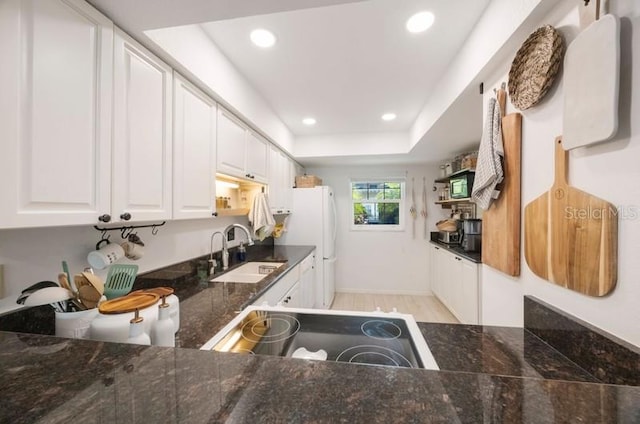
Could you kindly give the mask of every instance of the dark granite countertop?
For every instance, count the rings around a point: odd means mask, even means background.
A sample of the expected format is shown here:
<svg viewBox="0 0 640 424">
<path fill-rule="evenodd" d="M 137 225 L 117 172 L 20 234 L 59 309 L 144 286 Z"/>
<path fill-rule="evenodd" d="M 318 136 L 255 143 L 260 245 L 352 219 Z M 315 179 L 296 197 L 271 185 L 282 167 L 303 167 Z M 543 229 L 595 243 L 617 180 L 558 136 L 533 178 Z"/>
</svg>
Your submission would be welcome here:
<svg viewBox="0 0 640 424">
<path fill-rule="evenodd" d="M 81 422 L 122 423 L 454 423 L 549 423 L 585 422 L 592 423 L 637 422 L 640 418 L 640 387 L 623 386 L 504 376 L 466 372 L 432 371 L 333 363 L 255 355 L 229 354 L 177 348 L 165 348 L 65 339 L 46 336 L 0 332 L 0 422 L 13 424 L 38 422 L 55 423 Z"/>
<path fill-rule="evenodd" d="M 247 250 L 247 261 L 278 262 L 287 263 L 267 276 L 260 282 L 255 284 L 220 282 L 213 283 L 208 281 L 213 276 L 208 276 L 204 281 L 199 278 L 196 271 L 198 260 L 190 261 L 141 275 L 136 280 L 134 289 L 138 289 L 162 286 L 174 288 L 176 296 L 180 299 L 180 328 L 176 340 L 176 347 L 199 348 L 235 317 L 236 314 L 250 304 L 305 258 L 314 251 L 315 246 L 253 246 Z M 231 254 L 228 272 L 247 262 L 236 262 L 233 254 Z"/>
<path fill-rule="evenodd" d="M 482 263 L 481 258 L 481 252 L 468 252 L 463 249 L 460 245 L 452 244 L 448 244 L 433 240 L 430 240 L 430 243 L 437 246 L 442 248 L 452 253 L 475 263 Z"/>
<path fill-rule="evenodd" d="M 194 270 L 198 260 L 142 275 L 137 279 L 135 288 L 173 286 L 181 302 L 181 329 L 178 334 L 178 349 L 67 339 L 41 335 L 0 332 L 0 423 L 65 422 L 72 420 L 107 423 L 125 422 L 184 423 L 219 422 L 242 423 L 408 423 L 439 422 L 443 423 L 640 422 L 640 387 L 604 384 L 525 329 L 447 324 L 418 323 L 441 371 L 415 370 L 196 350 L 243 308 L 314 250 L 312 246 L 258 246 L 248 252 L 248 260 L 287 261 L 286 265 L 258 285 L 201 282 Z"/>
</svg>

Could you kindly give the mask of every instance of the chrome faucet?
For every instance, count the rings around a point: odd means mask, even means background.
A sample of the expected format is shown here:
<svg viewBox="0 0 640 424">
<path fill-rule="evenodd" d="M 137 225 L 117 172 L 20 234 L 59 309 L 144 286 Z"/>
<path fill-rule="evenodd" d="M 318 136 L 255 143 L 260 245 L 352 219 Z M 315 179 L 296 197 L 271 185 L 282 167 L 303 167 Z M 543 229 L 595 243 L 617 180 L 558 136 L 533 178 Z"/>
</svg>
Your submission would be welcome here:
<svg viewBox="0 0 640 424">
<path fill-rule="evenodd" d="M 225 236 L 228 235 L 228 231 L 233 228 L 236 227 L 241 229 L 245 232 L 247 240 L 247 245 L 250 246 L 254 245 L 254 242 L 251 236 L 251 234 L 250 230 L 246 227 L 240 224 L 235 223 L 226 227 L 223 232 Z"/>
<path fill-rule="evenodd" d="M 216 263 L 215 259 L 213 257 L 214 250 L 213 246 L 213 242 L 216 234 L 220 234 L 222 237 L 222 266 L 223 270 L 228 269 L 229 263 L 228 242 L 227 235 L 229 230 L 235 227 L 242 229 L 245 233 L 247 238 L 247 245 L 250 246 L 254 245 L 254 242 L 251 236 L 249 229 L 244 226 L 240 224 L 235 223 L 226 227 L 222 232 L 216 231 L 212 234 L 210 242 L 209 274 L 213 275 L 215 271 Z"/>
<path fill-rule="evenodd" d="M 220 234 L 222 237 L 222 241 L 223 261 L 224 263 L 224 253 L 227 252 L 227 263 L 228 261 L 227 243 L 227 239 L 224 232 L 216 231 L 212 234 L 210 241 L 210 249 L 209 270 L 209 275 L 213 275 L 215 273 L 215 269 L 217 265 L 216 261 L 213 257 L 214 250 L 213 245 L 214 239 L 216 234 Z"/>
</svg>

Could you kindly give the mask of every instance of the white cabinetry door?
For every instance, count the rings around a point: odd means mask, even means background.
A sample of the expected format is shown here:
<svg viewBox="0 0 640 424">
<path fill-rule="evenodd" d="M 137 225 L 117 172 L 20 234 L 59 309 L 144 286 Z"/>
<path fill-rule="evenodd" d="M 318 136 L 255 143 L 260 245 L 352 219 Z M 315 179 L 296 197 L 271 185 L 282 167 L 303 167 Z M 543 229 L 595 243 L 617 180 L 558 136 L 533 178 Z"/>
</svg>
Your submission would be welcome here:
<svg viewBox="0 0 640 424">
<path fill-rule="evenodd" d="M 308 308 L 313 308 L 315 303 L 316 284 L 315 283 L 315 254 L 313 253 L 303 260 L 300 265 L 300 281 L 301 303 L 301 307 Z"/>
<path fill-rule="evenodd" d="M 120 30 L 116 30 L 114 49 L 114 126 L 113 159 L 113 189 L 112 202 L 113 222 L 132 220 L 136 221 L 166 219 L 171 218 L 172 206 L 171 198 L 172 194 L 172 69 Z"/>
<path fill-rule="evenodd" d="M 0 228 L 61 225 L 96 224 L 100 215 L 109 213 L 111 164 L 110 150 L 111 130 L 111 93 L 113 54 L 113 24 L 85 2 L 72 0 L 3 0 L 0 4 L 0 51 L 2 55 L 0 67 L 0 171 L 0 194 Z"/>
<path fill-rule="evenodd" d="M 276 147 L 272 145 L 269 150 L 269 182 L 268 186 L 269 198 L 269 204 L 273 212 L 284 209 L 284 193 L 282 185 L 284 179 L 283 174 L 282 159 L 281 152 Z"/>
<path fill-rule="evenodd" d="M 463 258 L 440 247 L 432 245 L 430 250 L 431 268 L 431 290 L 462 324 L 480 324 L 479 300 L 479 265 Z"/>
<path fill-rule="evenodd" d="M 182 219 L 210 218 L 215 211 L 215 184 L 216 118 L 217 114 L 216 103 L 178 74 L 174 72 L 174 100 L 173 177 L 173 219 Z"/>
<path fill-rule="evenodd" d="M 479 313 L 479 284 L 478 265 L 464 259 L 460 259 L 460 279 L 461 283 L 460 287 L 461 295 L 460 309 L 461 317 L 461 321 L 466 324 L 480 324 Z"/>
<path fill-rule="evenodd" d="M 441 269 L 441 262 L 440 252 L 441 248 L 437 246 L 431 245 L 429 250 L 430 268 L 430 288 L 433 294 L 437 297 L 442 301 L 442 292 Z"/>
<path fill-rule="evenodd" d="M 252 180 L 266 183 L 268 180 L 268 156 L 269 143 L 264 139 L 250 130 L 248 130 L 246 136 L 247 136 L 246 141 L 247 146 L 246 149 L 246 176 Z"/>
<path fill-rule="evenodd" d="M 246 146 L 246 127 L 237 118 L 227 111 L 218 106 L 217 141 L 217 171 L 223 173 L 242 178 L 246 178 L 245 166 Z"/>
<path fill-rule="evenodd" d="M 300 282 L 296 282 L 293 286 L 285 295 L 280 301 L 281 305 L 288 307 L 297 308 L 302 307 L 303 300 L 302 299 L 300 287 Z"/>
<path fill-rule="evenodd" d="M 284 197 L 284 205 L 285 209 L 292 210 L 293 208 L 293 189 L 295 182 L 295 162 L 283 153 L 282 152 L 285 169 L 285 176 L 283 188 L 285 194 Z"/>
</svg>

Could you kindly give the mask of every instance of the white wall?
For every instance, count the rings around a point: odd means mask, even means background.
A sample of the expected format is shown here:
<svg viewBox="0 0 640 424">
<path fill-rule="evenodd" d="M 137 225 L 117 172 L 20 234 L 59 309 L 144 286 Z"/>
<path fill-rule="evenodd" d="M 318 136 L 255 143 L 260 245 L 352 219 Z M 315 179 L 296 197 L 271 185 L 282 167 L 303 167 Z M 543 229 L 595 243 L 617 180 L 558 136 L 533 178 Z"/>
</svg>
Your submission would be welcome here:
<svg viewBox="0 0 640 424">
<path fill-rule="evenodd" d="M 201 87 L 226 107 L 237 113 L 257 130 L 291 154 L 293 153 L 293 135 L 272 109 L 268 103 L 238 71 L 231 62 L 227 59 L 199 25 L 189 25 L 185 26 L 148 31 L 144 33 L 163 50 L 167 53 L 159 55 L 169 62 L 169 64 L 186 73 L 191 77 L 201 82 Z"/>
<path fill-rule="evenodd" d="M 409 153 L 409 137 L 408 133 L 402 132 L 368 133 L 336 134 L 312 136 L 300 136 L 296 138 L 294 153 L 296 158 L 317 157 L 327 156 L 334 157 L 344 156 L 375 155 L 404 154 Z"/>
<path fill-rule="evenodd" d="M 0 264 L 4 264 L 5 282 L 5 297 L 15 297 L 25 288 L 36 282 L 46 280 L 57 282 L 57 276 L 61 271 L 61 260 L 67 260 L 72 274 L 81 272 L 87 265 L 87 255 L 99 240 L 101 233 L 89 226 L 61 227 L 0 230 Z M 137 261 L 122 260 L 117 263 L 131 263 L 139 265 L 139 273 L 159 268 L 209 253 L 210 237 L 214 231 L 223 229 L 228 225 L 235 222 L 247 224 L 246 217 L 220 217 L 214 219 L 175 221 L 168 221 L 165 226 L 158 228 L 157 236 L 152 236 L 150 228 L 138 230 L 138 234 L 145 244 L 145 256 Z M 122 242 L 120 232 L 110 232 L 112 242 Z M 214 250 L 221 250 L 221 237 L 215 237 Z M 230 245 L 234 245 L 245 238 L 240 234 Z M 104 278 L 107 270 L 95 273 Z"/>
<path fill-rule="evenodd" d="M 494 57 L 503 46 L 513 36 L 516 31 L 529 17 L 541 3 L 550 3 L 550 0 L 493 0 L 488 6 L 476 25 L 458 54 L 449 66 L 448 70 L 430 95 L 427 102 L 419 114 L 411 129 L 411 146 L 416 145 L 442 115 L 467 88 L 474 80 L 478 74 Z"/>
<path fill-rule="evenodd" d="M 436 200 L 437 192 L 432 192 L 433 181 L 437 176 L 439 169 L 433 165 L 427 166 L 391 166 L 375 167 L 363 166 L 308 168 L 306 173 L 318 176 L 323 179 L 323 184 L 331 186 L 334 190 L 338 215 L 338 234 L 336 244 L 337 257 L 336 268 L 336 291 L 342 292 L 414 294 L 421 295 L 431 294 L 428 278 L 429 271 L 428 248 L 428 241 L 423 239 L 423 218 L 416 219 L 416 237 L 412 239 L 412 227 L 408 209 L 411 202 L 411 179 L 415 177 L 415 194 L 417 207 L 420 211 L 423 177 L 426 177 L 428 201 L 427 205 L 428 217 L 427 225 L 431 232 L 435 229 L 435 224 L 443 215 L 442 209 L 432 203 Z M 352 218 L 349 183 L 351 178 L 407 177 L 407 187 L 406 191 L 408 202 L 405 212 L 406 225 L 404 231 L 351 231 L 350 226 Z"/>
<path fill-rule="evenodd" d="M 611 295 L 601 298 L 590 297 L 559 287 L 534 275 L 528 267 L 522 251 L 522 270 L 520 278 L 510 278 L 486 266 L 482 268 L 483 288 L 483 323 L 497 325 L 522 325 L 522 296 L 530 294 L 640 347 L 640 285 L 638 279 L 640 264 L 637 257 L 640 250 L 640 216 L 627 216 L 619 219 L 618 270 L 618 285 Z M 640 8 L 635 0 L 610 0 L 611 11 L 621 18 L 622 40 L 621 47 L 620 128 L 614 140 L 597 146 L 582 148 L 571 151 L 569 161 L 569 183 L 578 188 L 630 211 L 634 208 L 640 209 L 640 167 L 637 162 L 640 155 L 640 91 L 640 33 Z M 563 74 L 540 105 L 523 112 L 522 189 L 523 207 L 550 188 L 553 182 L 554 138 L 562 133 L 563 99 Z M 562 32 L 568 43 L 577 35 L 578 14 L 577 7 L 568 14 L 548 16 L 543 23 L 550 23 Z M 505 63 L 492 79 L 486 81 L 486 86 L 495 87 L 506 80 L 510 64 Z M 485 95 L 485 104 L 494 91 L 490 88 Z M 513 106 L 509 103 L 507 112 L 515 112 Z"/>
</svg>

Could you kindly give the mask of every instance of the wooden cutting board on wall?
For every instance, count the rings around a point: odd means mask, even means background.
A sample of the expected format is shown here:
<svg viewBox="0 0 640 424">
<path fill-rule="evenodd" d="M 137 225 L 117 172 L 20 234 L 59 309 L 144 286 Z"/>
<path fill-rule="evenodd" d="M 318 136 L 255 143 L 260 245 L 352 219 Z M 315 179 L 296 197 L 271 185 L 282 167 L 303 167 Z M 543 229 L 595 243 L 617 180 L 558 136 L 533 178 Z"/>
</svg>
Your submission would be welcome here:
<svg viewBox="0 0 640 424">
<path fill-rule="evenodd" d="M 501 194 L 482 215 L 483 224 L 482 241 L 482 263 L 511 276 L 520 276 L 521 215 L 521 137 L 522 117 L 521 113 L 513 113 L 502 117 L 502 127 L 504 151 L 504 183 L 501 189 Z"/>
<path fill-rule="evenodd" d="M 527 205 L 524 212 L 525 230 L 525 256 L 527 263 L 533 272 L 540 277 L 566 288 L 591 296 L 605 296 L 615 287 L 617 280 L 617 231 L 618 225 L 617 210 L 613 204 L 570 186 L 567 180 L 567 170 L 568 154 L 561 146 L 562 138 L 558 137 L 555 142 L 555 180 L 551 189 Z"/>
</svg>

